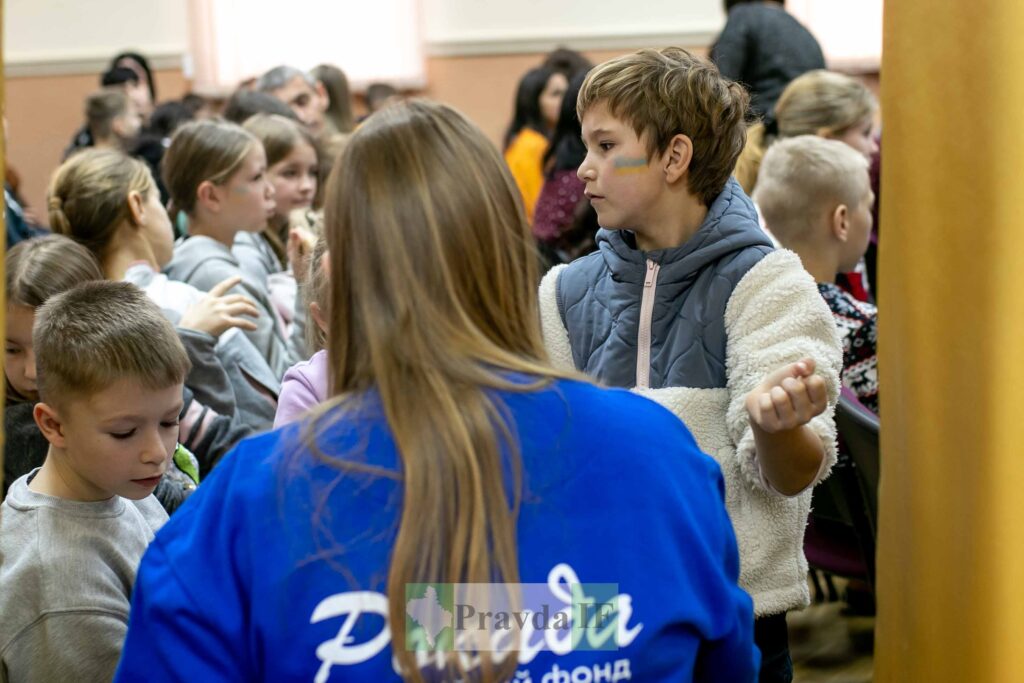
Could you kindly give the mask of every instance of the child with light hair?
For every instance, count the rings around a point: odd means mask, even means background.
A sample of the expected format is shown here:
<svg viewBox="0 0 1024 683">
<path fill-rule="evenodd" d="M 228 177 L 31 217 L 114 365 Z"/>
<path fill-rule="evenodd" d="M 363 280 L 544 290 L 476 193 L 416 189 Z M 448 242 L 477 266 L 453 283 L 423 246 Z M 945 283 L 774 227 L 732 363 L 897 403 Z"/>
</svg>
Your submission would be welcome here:
<svg viewBox="0 0 1024 683">
<path fill-rule="evenodd" d="M 754 199 L 759 204 L 767 226 L 784 247 L 798 253 L 806 270 L 816 279 L 819 291 L 832 311 L 843 338 L 844 354 L 843 384 L 855 392 L 862 404 L 878 414 L 877 333 L 877 307 L 857 300 L 834 283 L 837 273 L 851 271 L 865 252 L 871 238 L 873 197 L 867 163 L 863 155 L 844 143 L 809 135 L 780 140 L 770 148 L 762 161 Z"/>
</svg>

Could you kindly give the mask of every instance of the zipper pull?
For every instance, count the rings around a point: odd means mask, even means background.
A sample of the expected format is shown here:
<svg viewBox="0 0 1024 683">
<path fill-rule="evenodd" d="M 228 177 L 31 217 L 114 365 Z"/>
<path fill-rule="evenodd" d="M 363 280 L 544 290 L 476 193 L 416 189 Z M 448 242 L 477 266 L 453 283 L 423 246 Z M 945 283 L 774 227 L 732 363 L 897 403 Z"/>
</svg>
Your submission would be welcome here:
<svg viewBox="0 0 1024 683">
<path fill-rule="evenodd" d="M 645 288 L 650 287 L 654 285 L 656 264 L 653 260 L 647 260 L 647 267 L 644 285 Z"/>
</svg>

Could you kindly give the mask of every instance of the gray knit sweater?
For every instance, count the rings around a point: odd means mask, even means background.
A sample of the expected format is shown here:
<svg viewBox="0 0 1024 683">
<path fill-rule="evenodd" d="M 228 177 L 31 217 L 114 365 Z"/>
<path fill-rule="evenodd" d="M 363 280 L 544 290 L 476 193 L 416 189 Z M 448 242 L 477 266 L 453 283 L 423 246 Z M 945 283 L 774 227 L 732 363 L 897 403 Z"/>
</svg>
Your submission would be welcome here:
<svg viewBox="0 0 1024 683">
<path fill-rule="evenodd" d="M 34 492 L 27 485 L 37 470 L 14 482 L 0 508 L 0 634 L 0 683 L 59 681 L 85 683 L 112 680 L 127 628 L 130 596 L 140 558 L 167 515 L 153 496 L 135 502 L 117 496 L 101 502 L 75 502 Z"/>
</svg>

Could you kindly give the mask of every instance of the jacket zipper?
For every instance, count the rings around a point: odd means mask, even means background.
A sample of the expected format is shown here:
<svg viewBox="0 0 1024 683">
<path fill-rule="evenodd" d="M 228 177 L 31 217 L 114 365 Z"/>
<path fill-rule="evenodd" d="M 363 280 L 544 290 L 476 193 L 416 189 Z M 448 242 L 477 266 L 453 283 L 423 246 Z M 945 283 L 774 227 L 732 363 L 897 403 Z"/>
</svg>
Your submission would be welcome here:
<svg viewBox="0 0 1024 683">
<path fill-rule="evenodd" d="M 649 388 L 651 341 L 651 330 L 658 272 L 661 266 L 652 260 L 648 259 L 641 304 L 638 337 L 636 380 L 636 387 L 642 389 Z"/>
</svg>

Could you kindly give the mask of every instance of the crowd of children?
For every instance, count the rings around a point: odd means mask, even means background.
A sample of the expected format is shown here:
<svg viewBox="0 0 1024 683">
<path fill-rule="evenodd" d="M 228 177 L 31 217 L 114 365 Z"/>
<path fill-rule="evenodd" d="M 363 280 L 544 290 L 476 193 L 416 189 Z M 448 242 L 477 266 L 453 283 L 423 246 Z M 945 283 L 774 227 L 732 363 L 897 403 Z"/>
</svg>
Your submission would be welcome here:
<svg viewBox="0 0 1024 683">
<path fill-rule="evenodd" d="M 346 77 L 336 66 L 274 68 L 232 96 L 220 118 L 186 102 L 157 104 L 152 74 L 139 54 L 115 57 L 104 91 L 88 99 L 89 121 L 52 177 L 46 201 L 51 235 L 22 240 L 6 254 L 5 436 L 4 498 L 0 514 L 0 681 L 482 680 L 792 681 L 785 614 L 809 603 L 802 543 L 812 490 L 835 462 L 834 406 L 843 383 L 877 412 L 876 309 L 836 286 L 836 275 L 855 270 L 870 241 L 874 198 L 868 173 L 875 102 L 857 91 L 826 120 L 792 123 L 803 97 L 832 105 L 829 87 L 845 78 L 818 70 L 796 80 L 778 97 L 772 131 L 748 134 L 750 94 L 709 62 L 682 49 L 643 50 L 595 66 L 563 49 L 522 78 L 503 150 L 450 106 L 381 92 L 378 109 L 357 125 Z M 406 608 L 413 587 L 424 584 L 546 584 L 552 613 L 594 599 L 611 609 L 614 621 L 555 628 L 528 620 L 441 637 Z M 136 141 L 139 120 L 157 143 L 150 158 Z M 586 592 L 596 583 L 616 586 L 600 599 Z"/>
</svg>

